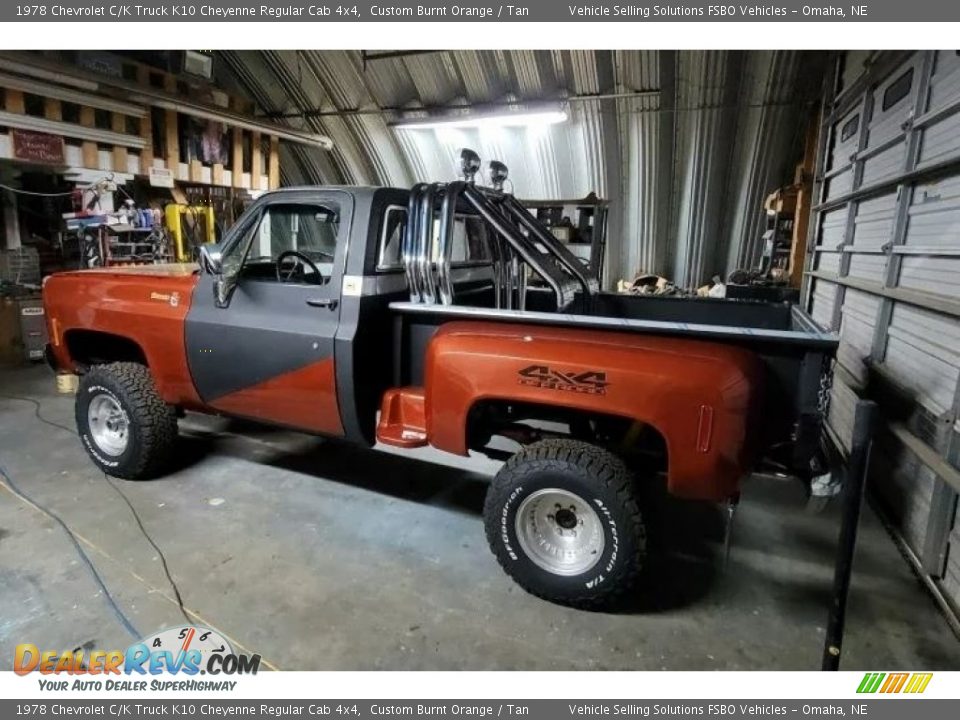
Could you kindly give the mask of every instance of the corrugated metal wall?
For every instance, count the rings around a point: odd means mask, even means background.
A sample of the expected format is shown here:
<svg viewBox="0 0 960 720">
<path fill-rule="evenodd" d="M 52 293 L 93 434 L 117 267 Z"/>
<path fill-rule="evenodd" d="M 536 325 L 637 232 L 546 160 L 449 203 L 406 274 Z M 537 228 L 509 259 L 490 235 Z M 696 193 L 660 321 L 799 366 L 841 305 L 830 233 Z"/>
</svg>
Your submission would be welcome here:
<svg viewBox="0 0 960 720">
<path fill-rule="evenodd" d="M 612 282 L 642 270 L 666 275 L 691 287 L 734 268 L 754 265 L 759 257 L 763 196 L 790 179 L 799 150 L 799 132 L 811 99 L 803 79 L 818 75 L 826 57 L 821 54 L 778 51 L 750 53 L 729 51 L 510 51 L 409 52 L 365 60 L 360 51 L 220 51 L 222 80 L 250 96 L 268 114 L 288 116 L 281 121 L 330 136 L 335 146 L 330 153 L 285 146 L 281 166 L 284 184 L 325 183 L 408 185 L 418 181 L 450 179 L 457 173 L 456 156 L 462 146 L 475 148 L 485 160 L 499 158 L 509 165 L 516 195 L 531 199 L 573 199 L 594 192 L 613 201 L 606 275 Z M 403 114 L 440 107 L 539 103 L 545 101 L 561 103 L 570 115 L 567 123 L 539 128 L 401 130 L 389 125 Z"/>
<path fill-rule="evenodd" d="M 879 400 L 887 424 L 875 447 L 872 481 L 887 513 L 929 579 L 941 588 L 955 609 L 960 608 L 960 539 L 957 527 L 957 493 L 960 488 L 960 273 L 960 53 L 952 50 L 882 54 L 865 65 L 863 53 L 848 53 L 836 71 L 840 89 L 833 91 L 824 125 L 819 173 L 820 203 L 814 229 L 806 302 L 817 321 L 840 332 L 841 342 L 831 401 L 830 422 L 842 442 L 849 442 L 854 404 L 861 395 Z"/>
</svg>

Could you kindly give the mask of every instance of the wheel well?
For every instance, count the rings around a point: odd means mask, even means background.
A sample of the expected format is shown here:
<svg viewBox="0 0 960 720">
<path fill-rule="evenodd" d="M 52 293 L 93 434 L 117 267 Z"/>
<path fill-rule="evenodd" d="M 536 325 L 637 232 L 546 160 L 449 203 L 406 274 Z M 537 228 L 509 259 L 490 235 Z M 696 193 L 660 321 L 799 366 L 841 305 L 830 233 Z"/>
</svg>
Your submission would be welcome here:
<svg viewBox="0 0 960 720">
<path fill-rule="evenodd" d="M 549 437 L 564 437 L 583 440 L 612 450 L 621 455 L 628 455 L 643 459 L 644 464 L 658 471 L 666 471 L 668 456 L 666 439 L 654 425 L 619 415 L 585 411 L 547 404 L 519 403 L 502 400 L 481 400 L 472 405 L 467 415 L 466 428 L 468 448 L 483 452 L 493 436 L 506 437 L 522 445 Z"/>
<path fill-rule="evenodd" d="M 110 333 L 91 330 L 68 330 L 63 337 L 70 356 L 75 363 L 81 367 L 112 362 L 135 362 L 148 365 L 145 354 L 139 344 L 130 338 Z"/>
</svg>

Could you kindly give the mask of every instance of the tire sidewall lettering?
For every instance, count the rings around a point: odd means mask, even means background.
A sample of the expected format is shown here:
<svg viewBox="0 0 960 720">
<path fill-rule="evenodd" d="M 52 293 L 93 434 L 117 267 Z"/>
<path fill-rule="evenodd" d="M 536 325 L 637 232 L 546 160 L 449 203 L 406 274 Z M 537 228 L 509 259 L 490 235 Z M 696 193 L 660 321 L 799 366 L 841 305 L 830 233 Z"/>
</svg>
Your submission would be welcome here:
<svg viewBox="0 0 960 720">
<path fill-rule="evenodd" d="M 593 502 L 597 505 L 601 513 L 601 519 L 608 526 L 610 535 L 608 541 L 612 542 L 612 549 L 608 560 L 604 569 L 608 574 L 612 572 L 616 564 L 619 555 L 620 545 L 619 534 L 617 524 L 610 510 L 603 502 L 600 498 L 594 498 Z"/>
<path fill-rule="evenodd" d="M 499 529 L 498 538 L 511 561 L 520 562 L 532 572 L 540 575 L 552 583 L 574 586 L 590 589 L 598 588 L 616 574 L 616 569 L 622 551 L 617 518 L 603 499 L 584 492 L 582 488 L 572 487 L 566 482 L 552 481 L 545 479 L 519 485 L 513 489 L 502 504 L 499 514 Z M 599 516 L 604 533 L 605 544 L 602 557 L 594 566 L 581 575 L 563 576 L 551 573 L 537 566 L 523 551 L 516 538 L 516 509 L 525 497 L 542 488 L 552 486 L 559 486 L 575 492 L 592 505 Z"/>
<path fill-rule="evenodd" d="M 511 510 L 516 501 L 522 497 L 524 488 L 521 484 L 511 492 L 503 506 L 500 516 L 500 538 L 509 557 L 514 561 L 518 561 L 522 552 L 519 554 L 513 549 L 510 530 L 512 513 Z"/>
</svg>

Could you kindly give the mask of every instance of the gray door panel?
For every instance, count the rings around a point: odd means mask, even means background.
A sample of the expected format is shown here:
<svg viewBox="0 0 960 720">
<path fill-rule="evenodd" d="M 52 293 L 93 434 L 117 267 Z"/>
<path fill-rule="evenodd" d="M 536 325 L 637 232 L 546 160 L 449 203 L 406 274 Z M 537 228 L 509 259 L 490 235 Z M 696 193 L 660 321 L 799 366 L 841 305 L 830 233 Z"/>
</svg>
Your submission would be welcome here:
<svg viewBox="0 0 960 720">
<path fill-rule="evenodd" d="M 303 424 L 302 403 L 317 405 L 319 412 L 335 412 L 335 387 L 320 387 L 309 370 L 328 362 L 331 377 L 335 338 L 339 324 L 341 287 L 352 213 L 352 198 L 346 192 L 286 192 L 266 196 L 251 207 L 223 243 L 223 252 L 250 259 L 265 255 L 264 248 L 271 248 L 274 257 L 280 248 L 281 233 L 275 228 L 260 232 L 259 223 L 272 206 L 274 219 L 291 207 L 339 208 L 334 258 L 323 261 L 323 284 L 312 283 L 302 276 L 285 283 L 270 277 L 268 261 L 260 262 L 260 271 L 251 276 L 240 275 L 226 307 L 217 307 L 214 297 L 214 277 L 204 273 L 197 283 L 184 329 L 188 363 L 194 384 L 203 402 L 218 407 L 218 400 L 230 399 L 224 404 L 236 412 L 238 396 L 242 401 L 242 414 L 292 425 Z M 288 407 L 301 406 L 289 421 L 277 416 L 277 407 Z M 300 238 L 307 237 L 306 222 L 297 226 Z M 256 392 L 248 398 L 244 392 L 253 388 Z M 239 252 L 245 245 L 251 249 L 249 253 Z M 292 382 L 286 383 L 283 376 L 291 376 Z"/>
</svg>

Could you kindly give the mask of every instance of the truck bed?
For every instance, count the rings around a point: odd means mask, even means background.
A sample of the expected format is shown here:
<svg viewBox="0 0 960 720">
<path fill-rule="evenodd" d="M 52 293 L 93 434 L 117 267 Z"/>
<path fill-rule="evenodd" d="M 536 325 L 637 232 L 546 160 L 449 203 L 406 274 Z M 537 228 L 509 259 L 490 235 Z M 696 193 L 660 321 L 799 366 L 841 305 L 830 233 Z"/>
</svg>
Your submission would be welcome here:
<svg viewBox="0 0 960 720">
<path fill-rule="evenodd" d="M 429 305 L 407 302 L 392 302 L 389 306 L 394 315 L 393 344 L 394 386 L 419 385 L 423 382 L 426 348 L 437 330 L 447 322 L 471 320 L 602 330 L 618 333 L 681 337 L 743 348 L 755 353 L 766 369 L 761 398 L 765 416 L 764 441 L 768 447 L 789 446 L 793 449 L 788 464 L 803 465 L 816 451 L 819 444 L 824 382 L 839 341 L 836 334 L 825 332 L 804 312 L 792 304 L 705 298 L 672 298 L 631 296 L 601 293 L 592 298 L 591 313 L 563 313 L 457 305 Z"/>
</svg>

